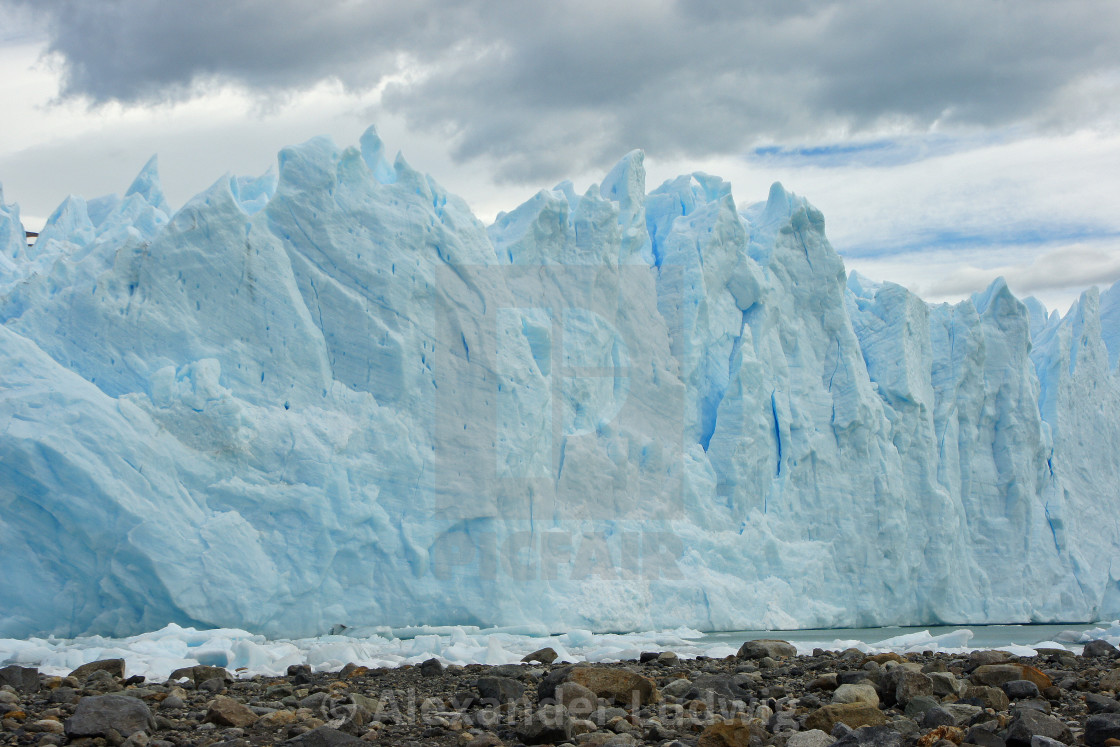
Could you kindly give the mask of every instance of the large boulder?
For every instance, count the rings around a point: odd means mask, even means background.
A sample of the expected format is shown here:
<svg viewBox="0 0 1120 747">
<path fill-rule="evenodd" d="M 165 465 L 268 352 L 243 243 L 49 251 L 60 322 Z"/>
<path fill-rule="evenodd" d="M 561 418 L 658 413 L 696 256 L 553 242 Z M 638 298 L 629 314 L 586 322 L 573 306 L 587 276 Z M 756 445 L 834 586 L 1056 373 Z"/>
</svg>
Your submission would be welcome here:
<svg viewBox="0 0 1120 747">
<path fill-rule="evenodd" d="M 95 672 L 104 671 L 116 678 L 124 679 L 125 673 L 125 662 L 122 658 L 113 659 L 99 660 L 82 665 L 70 672 L 69 676 L 81 681 L 85 679 Z"/>
<path fill-rule="evenodd" d="M 35 693 L 41 688 L 37 669 L 15 665 L 0 668 L 0 686 L 7 685 L 22 693 Z"/>
<path fill-rule="evenodd" d="M 833 693 L 832 702 L 839 704 L 862 702 L 878 707 L 879 703 L 878 694 L 874 686 L 868 683 L 851 683 L 840 685 Z"/>
<path fill-rule="evenodd" d="M 1038 736 L 1046 737 L 1068 744 L 1073 743 L 1073 737 L 1069 728 L 1061 720 L 1031 708 L 1023 708 L 1016 711 L 1007 729 L 1005 737 L 1009 747 L 1030 747 L 1033 737 Z"/>
<path fill-rule="evenodd" d="M 797 655 L 796 649 L 793 645 L 786 641 L 775 639 L 760 639 L 744 642 L 737 653 L 738 658 L 749 659 L 761 659 L 769 656 L 774 659 L 789 658 Z"/>
<path fill-rule="evenodd" d="M 556 687 L 555 693 L 556 701 L 566 707 L 571 715 L 577 718 L 586 718 L 598 708 L 598 699 L 595 693 L 588 688 L 576 682 L 565 682 Z"/>
<path fill-rule="evenodd" d="M 600 697 L 607 698 L 621 705 L 628 705 L 635 703 L 642 705 L 658 702 L 659 698 L 658 690 L 652 680 L 624 669 L 613 667 L 575 667 L 568 674 L 566 679 L 584 686 Z"/>
<path fill-rule="evenodd" d="M 1100 640 L 1094 640 L 1085 644 L 1083 649 L 1082 656 L 1090 658 L 1098 658 L 1103 657 L 1113 659 L 1120 657 L 1120 650 L 1106 641 Z"/>
<path fill-rule="evenodd" d="M 202 665 L 197 665 L 177 669 L 170 674 L 168 680 L 179 680 L 183 678 L 188 678 L 197 685 L 212 679 L 218 679 L 228 682 L 233 682 L 233 677 L 226 669 L 222 667 Z"/>
<path fill-rule="evenodd" d="M 516 700 L 521 697 L 525 690 L 525 685 L 514 679 L 506 677 L 493 677 L 489 676 L 479 678 L 476 684 L 477 691 L 484 702 L 497 703 L 504 703 Z"/>
<path fill-rule="evenodd" d="M 66 720 L 64 726 L 66 734 L 69 738 L 102 736 L 114 731 L 125 737 L 141 731 L 149 731 L 155 728 L 154 717 L 145 703 L 137 698 L 121 695 L 109 694 L 82 698 L 78 703 L 73 716 Z"/>
<path fill-rule="evenodd" d="M 1090 716 L 1086 721 L 1084 737 L 1085 743 L 1090 747 L 1101 747 L 1109 739 L 1120 739 L 1120 714 L 1112 713 L 1101 713 Z"/>
<path fill-rule="evenodd" d="M 539 663 L 547 665 L 553 663 L 558 657 L 557 651 L 550 647 L 546 647 L 535 651 L 527 655 L 520 660 L 524 663 Z"/>
<path fill-rule="evenodd" d="M 515 734 L 525 745 L 548 744 L 558 744 L 567 740 L 571 735 L 571 719 L 565 708 L 560 705 L 544 705 L 515 727 Z"/>
<path fill-rule="evenodd" d="M 223 696 L 219 696 L 210 703 L 203 722 L 209 722 L 224 727 L 245 727 L 253 724 L 258 720 L 258 716 L 246 706 L 235 699 Z"/>
</svg>

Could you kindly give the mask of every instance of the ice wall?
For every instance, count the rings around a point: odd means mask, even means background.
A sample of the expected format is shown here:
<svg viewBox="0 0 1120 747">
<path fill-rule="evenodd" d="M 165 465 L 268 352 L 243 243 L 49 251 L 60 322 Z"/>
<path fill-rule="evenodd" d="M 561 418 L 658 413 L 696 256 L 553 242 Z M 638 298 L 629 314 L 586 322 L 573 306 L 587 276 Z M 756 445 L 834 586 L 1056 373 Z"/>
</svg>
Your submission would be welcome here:
<svg viewBox="0 0 1120 747">
<path fill-rule="evenodd" d="M 962 304 L 931 306 L 899 286 L 849 275 L 826 239 L 822 213 L 776 184 L 766 201 L 739 212 L 729 184 L 703 173 L 677 177 L 647 194 L 641 152 L 634 152 L 582 195 L 564 182 L 484 227 L 461 201 L 398 157 L 392 165 L 372 128 L 353 149 L 319 138 L 281 152 L 277 170 L 255 180 L 226 176 L 174 213 L 162 195 L 154 159 L 121 198 L 67 198 L 29 249 L 15 207 L 0 202 L 0 560 L 7 582 L 0 604 L 0 636 L 138 633 L 170 624 L 237 627 L 286 637 L 321 634 L 335 626 L 492 625 L 558 630 L 720 629 L 1087 620 L 1120 615 L 1120 386 L 1120 289 L 1087 292 L 1064 317 L 1013 297 L 1001 281 Z"/>
</svg>

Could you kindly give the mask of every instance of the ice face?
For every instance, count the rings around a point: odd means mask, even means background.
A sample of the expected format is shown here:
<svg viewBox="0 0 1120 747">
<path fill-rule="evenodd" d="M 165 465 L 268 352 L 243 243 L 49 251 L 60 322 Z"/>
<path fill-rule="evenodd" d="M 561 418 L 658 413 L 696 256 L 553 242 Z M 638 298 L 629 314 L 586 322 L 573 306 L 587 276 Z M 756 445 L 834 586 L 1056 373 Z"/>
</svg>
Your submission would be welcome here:
<svg viewBox="0 0 1120 747">
<path fill-rule="evenodd" d="M 551 630 L 735 629 L 1098 619 L 1120 613 L 1120 527 L 1115 519 L 1120 395 L 1115 372 L 1120 290 L 1090 291 L 1064 316 L 1015 298 L 1001 280 L 962 304 L 930 306 L 900 286 L 848 275 L 825 235 L 823 215 L 777 183 L 765 201 L 739 212 L 729 183 L 703 173 L 680 176 L 647 193 L 642 155 L 636 150 L 582 194 L 563 182 L 484 227 L 462 201 L 398 157 L 391 163 L 372 128 L 353 149 L 320 138 L 282 151 L 277 169 L 258 178 L 226 176 L 172 214 L 152 160 L 122 198 L 66 199 L 29 251 L 15 206 L 0 206 L 0 561 L 12 583 L 0 604 L 0 636 L 140 633 L 166 625 L 226 626 L 277 636 L 320 635 L 336 625 L 519 625 Z"/>
</svg>

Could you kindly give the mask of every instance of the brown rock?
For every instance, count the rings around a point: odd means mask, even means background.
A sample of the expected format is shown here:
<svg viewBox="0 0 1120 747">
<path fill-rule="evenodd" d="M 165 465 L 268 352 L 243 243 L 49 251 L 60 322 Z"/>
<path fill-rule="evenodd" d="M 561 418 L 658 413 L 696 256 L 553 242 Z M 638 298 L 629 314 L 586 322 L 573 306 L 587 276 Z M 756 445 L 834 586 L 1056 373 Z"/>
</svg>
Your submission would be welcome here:
<svg viewBox="0 0 1120 747">
<path fill-rule="evenodd" d="M 212 666 L 200 665 L 182 668 L 173 671 L 169 676 L 168 680 L 178 680 L 185 677 L 191 680 L 196 684 L 200 684 L 210 679 L 220 679 L 226 682 L 230 682 L 234 679 L 225 668 Z"/>
<path fill-rule="evenodd" d="M 220 726 L 239 727 L 245 727 L 253 724 L 258 720 L 258 716 L 246 706 L 233 698 L 218 696 L 210 704 L 203 721 L 215 723 Z"/>
<path fill-rule="evenodd" d="M 748 659 L 761 659 L 767 657 L 775 659 L 788 658 L 796 656 L 796 649 L 793 645 L 786 641 L 775 639 L 758 639 L 744 642 L 737 653 L 737 658 Z"/>
<path fill-rule="evenodd" d="M 956 744 L 960 744 L 963 740 L 965 736 L 965 730 L 959 727 L 944 725 L 934 729 L 917 740 L 917 747 L 932 747 L 933 744 L 943 739 Z"/>
<path fill-rule="evenodd" d="M 557 651 L 550 647 L 546 647 L 528 654 L 520 660 L 524 663 L 531 663 L 535 662 L 547 665 L 553 663 L 558 657 Z"/>
<path fill-rule="evenodd" d="M 587 667 L 574 667 L 565 680 L 580 684 L 592 691 L 598 696 L 610 699 L 621 705 L 629 705 L 636 701 L 640 706 L 658 702 L 659 694 L 654 682 L 647 678 L 621 668 Z"/>
<path fill-rule="evenodd" d="M 1021 679 L 1029 681 L 1035 684 L 1038 688 L 1041 691 L 1053 685 L 1052 679 L 1040 670 L 1032 666 L 1020 664 L 1014 664 L 1020 669 Z"/>
<path fill-rule="evenodd" d="M 810 714 L 805 720 L 805 729 L 819 729 L 830 735 L 836 723 L 843 723 L 854 729 L 864 726 L 876 726 L 885 724 L 887 720 L 883 714 L 877 707 L 864 703 L 853 703 L 849 704 L 831 704 L 818 709 Z"/>
<path fill-rule="evenodd" d="M 292 724 L 297 721 L 295 713 L 289 710 L 278 710 L 266 714 L 260 717 L 256 723 L 260 726 L 269 729 L 273 729 Z"/>
<path fill-rule="evenodd" d="M 979 666 L 972 672 L 970 679 L 974 684 L 992 687 L 999 687 L 1007 682 L 1023 679 L 1021 665 L 1005 663 L 1003 664 L 987 664 Z"/>
<path fill-rule="evenodd" d="M 62 723 L 56 720 L 50 719 L 42 719 L 33 722 L 24 727 L 26 731 L 30 732 L 49 733 L 60 734 L 64 733 L 64 728 Z"/>
<path fill-rule="evenodd" d="M 1114 669 L 1100 676 L 1099 687 L 1102 690 L 1109 690 L 1116 691 L 1120 690 L 1120 669 Z"/>
<path fill-rule="evenodd" d="M 736 719 L 710 725 L 702 732 L 697 743 L 697 747 L 750 747 L 752 735 L 754 736 L 756 745 L 771 736 L 759 725 L 746 722 L 740 719 Z"/>
<path fill-rule="evenodd" d="M 355 664 L 351 662 L 344 666 L 338 675 L 343 678 L 355 678 L 367 675 L 370 671 L 368 667 Z"/>
<path fill-rule="evenodd" d="M 91 662 L 80 666 L 68 675 L 82 681 L 95 671 L 105 671 L 115 677 L 123 679 L 125 671 L 125 663 L 123 659 L 109 659 Z"/>
<path fill-rule="evenodd" d="M 962 697 L 966 699 L 974 698 L 980 700 L 984 705 L 984 707 L 991 708 L 996 711 L 1005 711 L 1009 706 L 1010 702 L 1008 696 L 999 687 L 977 686 L 969 686 L 963 692 Z"/>
</svg>

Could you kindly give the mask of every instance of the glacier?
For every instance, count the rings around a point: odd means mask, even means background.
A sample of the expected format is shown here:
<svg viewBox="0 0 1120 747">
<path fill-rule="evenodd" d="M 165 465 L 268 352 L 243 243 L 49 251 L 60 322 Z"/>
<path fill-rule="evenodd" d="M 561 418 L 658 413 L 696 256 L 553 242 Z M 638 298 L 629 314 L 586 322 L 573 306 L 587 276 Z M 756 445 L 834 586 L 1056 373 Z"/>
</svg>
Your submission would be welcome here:
<svg viewBox="0 0 1120 747">
<path fill-rule="evenodd" d="M 1120 384 L 1120 287 L 1087 290 L 1064 315 L 1012 295 L 1001 279 L 963 303 L 930 305 L 901 286 L 849 274 L 828 241 L 821 211 L 776 183 L 765 201 L 739 210 L 728 182 L 700 172 L 675 178 L 647 193 L 642 152 L 632 152 L 582 194 L 563 182 L 484 226 L 462 200 L 387 151 L 372 127 L 353 148 L 320 137 L 280 152 L 277 168 L 256 179 L 226 175 L 176 211 L 164 199 L 154 158 L 121 197 L 66 198 L 29 247 L 17 207 L 0 200 L 0 439 L 0 637 L 136 635 L 173 625 L 293 638 L 379 626 L 495 626 L 547 632 L 776 629 L 1101 620 L 1120 615 Z"/>
</svg>

